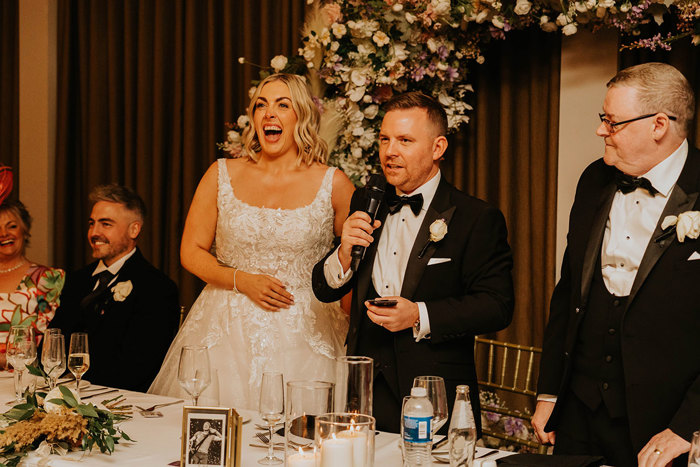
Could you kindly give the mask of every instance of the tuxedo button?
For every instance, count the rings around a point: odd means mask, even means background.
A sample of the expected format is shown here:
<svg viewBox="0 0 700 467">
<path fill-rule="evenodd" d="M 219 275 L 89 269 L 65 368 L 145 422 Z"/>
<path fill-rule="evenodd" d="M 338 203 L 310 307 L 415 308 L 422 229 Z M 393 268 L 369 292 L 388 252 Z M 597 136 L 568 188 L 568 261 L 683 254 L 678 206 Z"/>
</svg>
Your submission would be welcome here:
<svg viewBox="0 0 700 467">
<path fill-rule="evenodd" d="M 605 381 L 602 385 L 602 389 L 604 390 L 608 390 L 609 388 L 609 384 L 606 382 Z"/>
<path fill-rule="evenodd" d="M 608 331 L 609 334 L 611 335 L 615 335 L 616 333 L 616 329 L 612 328 L 611 327 Z"/>
<path fill-rule="evenodd" d="M 567 360 L 569 357 L 569 352 L 564 352 L 564 356 Z"/>
<path fill-rule="evenodd" d="M 611 363 L 613 361 L 613 357 L 611 355 L 607 355 L 605 358 L 605 360 L 607 363 Z"/>
<path fill-rule="evenodd" d="M 618 307 L 620 304 L 620 300 L 618 299 L 614 299 L 613 304 L 613 306 Z"/>
<path fill-rule="evenodd" d="M 580 311 L 580 308 L 578 307 L 575 308 L 575 312 L 577 315 Z"/>
</svg>

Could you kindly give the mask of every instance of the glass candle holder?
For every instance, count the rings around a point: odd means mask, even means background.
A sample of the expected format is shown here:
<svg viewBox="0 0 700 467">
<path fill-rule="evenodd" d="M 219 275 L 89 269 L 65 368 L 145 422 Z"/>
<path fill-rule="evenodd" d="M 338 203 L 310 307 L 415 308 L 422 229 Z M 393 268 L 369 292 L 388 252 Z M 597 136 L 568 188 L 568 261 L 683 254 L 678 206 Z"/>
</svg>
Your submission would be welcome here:
<svg viewBox="0 0 700 467">
<path fill-rule="evenodd" d="M 375 422 L 374 417 L 368 415 L 355 413 L 328 413 L 315 418 L 315 439 L 318 451 L 317 466 L 322 467 L 374 467 L 374 450 Z"/>
<path fill-rule="evenodd" d="M 336 397 L 335 412 L 358 413 L 368 415 L 372 415 L 373 394 L 373 359 L 368 357 L 358 356 L 345 356 L 337 358 L 336 371 Z"/>
<path fill-rule="evenodd" d="M 286 465 L 290 467 L 298 467 L 315 465 L 317 447 L 315 445 L 315 421 L 317 416 L 333 411 L 334 383 L 319 381 L 288 381 L 287 388 L 285 414 L 285 453 Z"/>
</svg>

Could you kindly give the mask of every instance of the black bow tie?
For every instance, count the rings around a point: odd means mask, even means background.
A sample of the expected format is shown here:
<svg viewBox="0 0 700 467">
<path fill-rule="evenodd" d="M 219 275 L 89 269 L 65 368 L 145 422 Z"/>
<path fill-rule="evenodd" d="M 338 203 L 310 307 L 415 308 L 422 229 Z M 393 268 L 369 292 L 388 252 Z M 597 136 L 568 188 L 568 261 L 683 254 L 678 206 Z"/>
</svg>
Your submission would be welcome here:
<svg viewBox="0 0 700 467">
<path fill-rule="evenodd" d="M 394 214 L 401 209 L 403 205 L 409 205 L 413 213 L 417 216 L 420 212 L 423 205 L 423 197 L 421 193 L 411 196 L 399 196 L 394 193 L 391 193 L 387 202 L 390 214 Z"/>
<path fill-rule="evenodd" d="M 627 194 L 639 188 L 645 189 L 653 196 L 659 192 L 656 190 L 648 179 L 644 177 L 635 177 L 624 173 L 618 170 L 615 175 L 615 180 L 618 188 L 623 194 Z"/>
</svg>

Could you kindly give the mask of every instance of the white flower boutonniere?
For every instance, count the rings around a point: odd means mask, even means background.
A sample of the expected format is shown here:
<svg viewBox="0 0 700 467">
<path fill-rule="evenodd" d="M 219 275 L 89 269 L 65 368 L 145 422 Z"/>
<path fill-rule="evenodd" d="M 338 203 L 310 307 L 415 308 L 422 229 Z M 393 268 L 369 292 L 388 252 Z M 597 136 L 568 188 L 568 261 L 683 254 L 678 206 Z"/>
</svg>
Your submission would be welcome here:
<svg viewBox="0 0 700 467">
<path fill-rule="evenodd" d="M 440 241 L 444 238 L 448 231 L 447 226 L 446 220 L 442 218 L 436 220 L 430 225 L 429 229 L 430 235 L 429 240 L 424 246 L 421 250 L 417 258 L 422 258 L 431 242 L 436 243 Z"/>
<path fill-rule="evenodd" d="M 113 295 L 114 300 L 119 302 L 123 301 L 128 297 L 131 292 L 133 288 L 132 282 L 129 280 L 117 283 L 112 289 Z"/>
<path fill-rule="evenodd" d="M 686 237 L 693 239 L 697 239 L 700 235 L 700 211 L 687 211 L 675 216 L 666 216 L 662 222 L 661 226 L 663 230 L 665 230 L 674 225 L 676 233 L 679 242 L 683 243 Z"/>
</svg>

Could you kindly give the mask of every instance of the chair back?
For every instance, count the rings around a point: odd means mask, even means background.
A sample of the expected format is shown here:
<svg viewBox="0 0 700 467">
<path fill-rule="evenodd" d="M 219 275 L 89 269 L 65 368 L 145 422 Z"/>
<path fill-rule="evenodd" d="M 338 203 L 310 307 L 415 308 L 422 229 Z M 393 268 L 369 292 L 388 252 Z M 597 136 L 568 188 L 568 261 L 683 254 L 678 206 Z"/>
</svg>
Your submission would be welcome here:
<svg viewBox="0 0 700 467">
<path fill-rule="evenodd" d="M 480 392 L 490 391 L 495 396 L 482 398 L 481 411 L 500 415 L 492 417 L 499 420 L 503 417 L 509 417 L 519 422 L 510 424 L 510 433 L 506 432 L 505 423 L 496 423 L 490 426 L 484 424 L 483 435 L 499 439 L 535 450 L 540 453 L 547 453 L 547 447 L 536 441 L 534 435 L 524 440 L 522 436 L 514 436 L 512 427 L 520 425 L 526 428 L 529 433 L 534 433 L 529 421 L 531 416 L 529 409 L 536 404 L 536 377 L 535 372 L 539 367 L 539 362 L 542 350 L 536 347 L 527 346 L 478 337 L 475 340 L 475 357 L 480 369 L 486 371 L 478 371 L 478 381 Z M 502 400 L 511 401 L 522 401 L 527 408 L 523 410 L 516 410 L 508 407 Z"/>
</svg>

